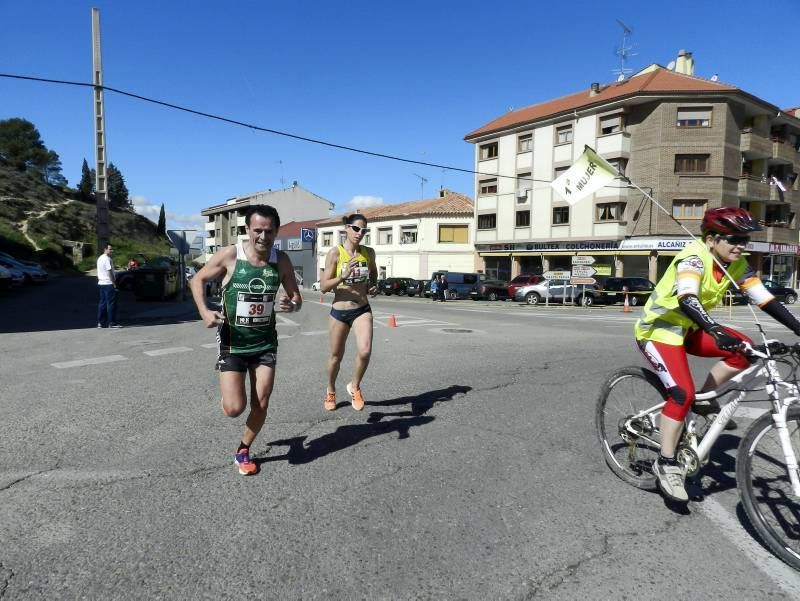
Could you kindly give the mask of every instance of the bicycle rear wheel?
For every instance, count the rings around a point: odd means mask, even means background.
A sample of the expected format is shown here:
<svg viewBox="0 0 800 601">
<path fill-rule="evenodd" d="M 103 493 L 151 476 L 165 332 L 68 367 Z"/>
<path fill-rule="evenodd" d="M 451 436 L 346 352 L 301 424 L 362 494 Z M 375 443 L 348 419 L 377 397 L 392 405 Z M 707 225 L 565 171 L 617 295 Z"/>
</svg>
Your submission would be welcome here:
<svg viewBox="0 0 800 601">
<path fill-rule="evenodd" d="M 767 413 L 758 418 L 748 429 L 739 446 L 736 465 L 736 478 L 741 500 L 748 519 L 772 553 L 794 568 L 800 570 L 800 500 L 793 495 L 781 443 L 771 414 Z M 800 407 L 789 407 L 786 418 L 788 431 L 795 456 L 800 458 Z"/>
<path fill-rule="evenodd" d="M 657 376 L 649 370 L 638 367 L 627 367 L 611 373 L 603 385 L 596 407 L 596 428 L 606 463 L 617 476 L 637 488 L 652 490 L 656 488 L 656 479 L 652 472 L 652 464 L 660 452 L 658 425 L 660 410 L 666 396 L 663 386 Z"/>
</svg>

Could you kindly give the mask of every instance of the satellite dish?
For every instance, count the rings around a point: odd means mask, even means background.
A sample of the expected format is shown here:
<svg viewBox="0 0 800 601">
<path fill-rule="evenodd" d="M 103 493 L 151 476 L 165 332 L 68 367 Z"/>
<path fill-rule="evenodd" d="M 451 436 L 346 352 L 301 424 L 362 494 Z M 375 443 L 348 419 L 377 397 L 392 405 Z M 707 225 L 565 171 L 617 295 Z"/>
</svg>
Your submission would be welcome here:
<svg viewBox="0 0 800 601">
<path fill-rule="evenodd" d="M 676 64 L 674 60 L 669 62 L 666 68 L 671 71 L 675 69 L 675 66 Z"/>
<path fill-rule="evenodd" d="M 710 81 L 716 82 L 719 79 L 717 74 L 713 74 L 710 79 Z"/>
<path fill-rule="evenodd" d="M 625 75 L 624 73 L 620 73 L 617 79 L 618 82 L 624 81 L 625 77 Z"/>
</svg>

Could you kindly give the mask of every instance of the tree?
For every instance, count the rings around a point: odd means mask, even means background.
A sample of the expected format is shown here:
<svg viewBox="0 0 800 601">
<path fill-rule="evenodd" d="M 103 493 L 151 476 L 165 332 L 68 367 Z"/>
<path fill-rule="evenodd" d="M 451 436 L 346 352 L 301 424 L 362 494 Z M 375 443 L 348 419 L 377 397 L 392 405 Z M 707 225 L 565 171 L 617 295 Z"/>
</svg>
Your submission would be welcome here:
<svg viewBox="0 0 800 601">
<path fill-rule="evenodd" d="M 29 168 L 36 168 L 44 174 L 47 166 L 53 158 L 41 139 L 40 133 L 32 123 L 24 119 L 18 118 L 0 120 L 0 154 L 4 155 L 6 161 L 20 171 L 25 171 Z M 58 161 L 58 170 L 60 170 L 60 161 Z"/>
<path fill-rule="evenodd" d="M 78 187 L 78 193 L 79 199 L 83 202 L 90 203 L 94 203 L 94 179 L 86 159 L 84 159 L 81 170 L 81 178 Z"/>
<path fill-rule="evenodd" d="M 45 182 L 52 185 L 63 186 L 67 186 L 67 181 L 62 172 L 62 164 L 59 155 L 54 151 L 48 149 L 46 156 L 46 161 L 43 167 L 43 178 Z"/>
<path fill-rule="evenodd" d="M 109 206 L 116 208 L 127 208 L 129 205 L 129 192 L 125 184 L 124 178 L 122 174 L 113 163 L 109 163 L 107 170 L 107 195 Z"/>
<path fill-rule="evenodd" d="M 165 208 L 163 202 L 161 205 L 156 232 L 157 235 L 166 236 L 166 229 Z"/>
</svg>

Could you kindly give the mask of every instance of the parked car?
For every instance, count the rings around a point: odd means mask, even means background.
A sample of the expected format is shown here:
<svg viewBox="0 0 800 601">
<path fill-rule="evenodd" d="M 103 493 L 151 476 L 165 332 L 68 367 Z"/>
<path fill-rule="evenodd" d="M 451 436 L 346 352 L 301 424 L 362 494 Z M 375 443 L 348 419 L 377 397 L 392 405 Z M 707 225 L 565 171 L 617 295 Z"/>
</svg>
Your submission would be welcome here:
<svg viewBox="0 0 800 601">
<path fill-rule="evenodd" d="M 185 268 L 185 273 L 186 281 L 188 282 L 196 275 L 197 271 L 197 270 L 194 266 L 190 265 L 186 265 Z"/>
<path fill-rule="evenodd" d="M 530 285 L 538 284 L 544 281 L 544 277 L 542 275 L 526 274 L 519 274 L 508 283 L 507 291 L 508 297 L 513 299 L 518 288 Z"/>
<path fill-rule="evenodd" d="M 10 271 L 6 268 L 0 266 L 0 290 L 7 290 L 12 286 L 13 282 L 12 276 Z"/>
<path fill-rule="evenodd" d="M 46 282 L 48 278 L 48 274 L 44 269 L 39 266 L 27 265 L 16 260 L 9 259 L 6 256 L 0 257 L 0 266 L 16 270 L 22 272 L 24 281 L 26 284 L 35 283 L 41 283 Z"/>
<path fill-rule="evenodd" d="M 132 290 L 134 283 L 134 277 L 135 269 L 128 269 L 115 272 L 115 281 L 118 288 L 122 290 Z"/>
<path fill-rule="evenodd" d="M 7 267 L 0 265 L 1 268 L 6 269 L 9 273 L 11 277 L 11 287 L 17 287 L 25 285 L 25 277 L 22 271 L 16 268 L 11 267 Z"/>
<path fill-rule="evenodd" d="M 3 251 L 0 251 L 0 258 L 2 258 L 17 262 L 44 270 L 43 266 L 39 263 L 34 261 L 26 260 L 19 259 Z"/>
<path fill-rule="evenodd" d="M 550 303 L 560 304 L 565 302 L 570 303 L 575 302 L 575 296 L 580 292 L 581 286 L 569 284 L 569 280 L 558 279 L 546 280 L 543 279 L 540 283 L 524 286 L 515 290 L 514 301 L 523 302 L 534 305 L 538 304 L 546 300 Z"/>
<path fill-rule="evenodd" d="M 431 280 L 425 280 L 424 282 L 424 286 L 422 295 L 427 298 L 429 298 L 433 295 L 430 289 L 431 285 Z"/>
<path fill-rule="evenodd" d="M 798 298 L 797 292 L 792 288 L 783 286 L 773 280 L 762 280 L 769 292 L 780 302 L 787 304 L 794 304 Z M 748 304 L 749 298 L 743 291 L 734 289 L 732 285 L 728 290 L 726 294 L 725 302 L 732 302 L 732 304 Z"/>
<path fill-rule="evenodd" d="M 594 304 L 605 304 L 624 303 L 626 289 L 628 293 L 628 301 L 631 306 L 643 305 L 647 300 L 655 287 L 654 283 L 646 278 L 636 277 L 600 277 L 596 285 L 586 286 L 585 291 L 580 287 L 577 291 L 576 303 L 586 306 Z"/>
<path fill-rule="evenodd" d="M 311 289 L 314 291 L 320 291 L 321 287 L 320 281 L 318 280 L 313 283 L 312 284 Z"/>
<path fill-rule="evenodd" d="M 508 282 L 500 280 L 485 280 L 474 286 L 470 293 L 470 297 L 474 300 L 488 300 L 492 301 L 499 300 L 509 300 L 508 289 Z"/>
<path fill-rule="evenodd" d="M 389 277 L 384 280 L 382 290 L 384 294 L 388 296 L 394 294 L 399 295 L 403 295 L 407 294 L 407 289 L 410 283 L 415 280 L 408 278 Z"/>
<path fill-rule="evenodd" d="M 424 294 L 424 288 L 425 282 L 422 280 L 411 280 L 406 289 L 406 293 L 410 296 L 418 296 L 422 297 Z"/>
<path fill-rule="evenodd" d="M 447 293 L 447 299 L 469 298 L 472 288 L 480 282 L 486 280 L 486 275 L 482 273 L 443 271 L 437 271 L 432 274 L 432 277 L 439 275 L 444 277 L 447 282 Z"/>
</svg>

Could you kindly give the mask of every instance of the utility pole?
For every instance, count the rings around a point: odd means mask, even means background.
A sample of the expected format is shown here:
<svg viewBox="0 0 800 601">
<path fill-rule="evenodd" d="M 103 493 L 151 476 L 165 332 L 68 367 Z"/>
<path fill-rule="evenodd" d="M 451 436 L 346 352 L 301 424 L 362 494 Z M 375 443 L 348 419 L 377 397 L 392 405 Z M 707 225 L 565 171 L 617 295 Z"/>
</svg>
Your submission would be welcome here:
<svg viewBox="0 0 800 601">
<path fill-rule="evenodd" d="M 104 250 L 109 241 L 110 235 L 110 219 L 107 195 L 107 173 L 106 168 L 107 162 L 104 117 L 104 108 L 102 68 L 100 34 L 100 20 L 99 9 L 92 8 L 93 76 L 94 93 L 93 104 L 94 109 L 95 147 L 95 168 L 96 176 L 95 183 L 96 217 L 97 255 Z"/>
</svg>

